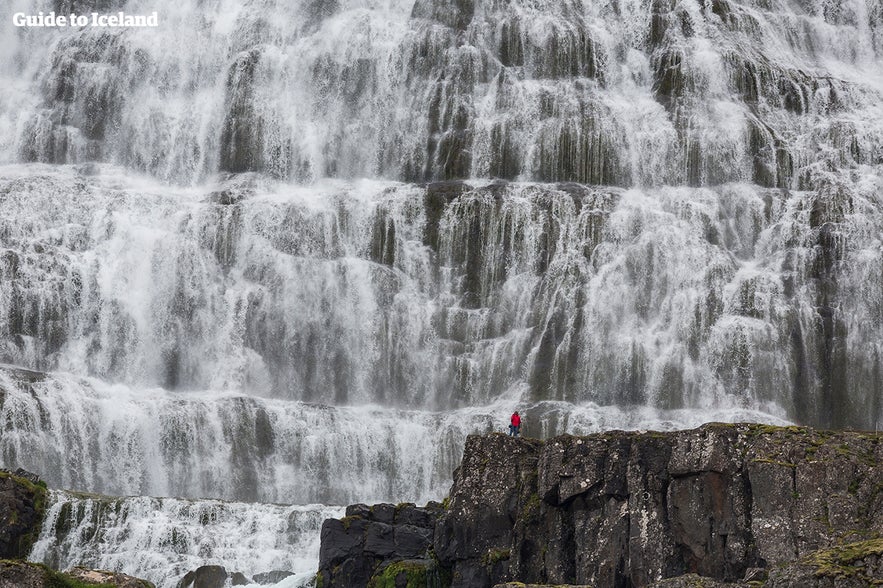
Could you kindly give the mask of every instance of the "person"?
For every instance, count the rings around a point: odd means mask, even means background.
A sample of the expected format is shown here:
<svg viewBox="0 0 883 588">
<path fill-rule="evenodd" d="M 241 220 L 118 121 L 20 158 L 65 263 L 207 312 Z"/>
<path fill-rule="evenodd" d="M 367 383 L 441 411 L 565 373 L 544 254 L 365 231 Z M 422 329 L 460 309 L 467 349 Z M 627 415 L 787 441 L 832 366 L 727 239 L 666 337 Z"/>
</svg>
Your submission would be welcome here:
<svg viewBox="0 0 883 588">
<path fill-rule="evenodd" d="M 510 421 L 509 432 L 510 436 L 519 436 L 521 420 L 519 413 L 516 410 L 512 415 Z"/>
</svg>

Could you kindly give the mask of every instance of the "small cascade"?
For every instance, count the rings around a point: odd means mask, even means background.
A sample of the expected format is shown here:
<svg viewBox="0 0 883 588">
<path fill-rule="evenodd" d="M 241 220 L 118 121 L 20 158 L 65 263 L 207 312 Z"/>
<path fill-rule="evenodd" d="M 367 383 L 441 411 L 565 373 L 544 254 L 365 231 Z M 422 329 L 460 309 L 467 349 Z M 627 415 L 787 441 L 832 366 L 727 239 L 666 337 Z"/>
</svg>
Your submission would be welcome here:
<svg viewBox="0 0 883 588">
<path fill-rule="evenodd" d="M 29 558 L 57 569 L 67 569 L 76 565 L 99 569 L 117 570 L 152 582 L 159 588 L 173 588 L 186 573 L 202 565 L 224 565 L 231 571 L 239 571 L 250 579 L 256 574 L 277 570 L 293 572 L 298 581 L 313 577 L 319 549 L 319 531 L 325 518 L 341 518 L 344 509 L 324 506 L 293 506 L 139 497 L 114 498 L 54 491 L 50 495 L 45 522 Z"/>
</svg>

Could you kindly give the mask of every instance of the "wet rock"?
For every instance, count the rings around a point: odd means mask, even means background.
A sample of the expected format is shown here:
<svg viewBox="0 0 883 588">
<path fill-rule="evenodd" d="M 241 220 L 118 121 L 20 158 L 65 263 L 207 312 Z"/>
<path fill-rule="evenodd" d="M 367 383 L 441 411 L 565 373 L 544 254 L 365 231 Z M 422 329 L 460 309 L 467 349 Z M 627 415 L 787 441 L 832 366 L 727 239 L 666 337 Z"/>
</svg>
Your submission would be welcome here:
<svg viewBox="0 0 883 588">
<path fill-rule="evenodd" d="M 271 584 L 275 584 L 289 577 L 294 575 L 291 571 L 274 570 L 267 572 L 259 573 L 254 575 L 253 579 L 255 583 L 263 585 Z"/>
<path fill-rule="evenodd" d="M 327 588 L 335 586 L 357 587 L 384 580 L 392 583 L 379 585 L 398 585 L 399 579 L 419 581 L 420 585 L 432 585 L 432 578 L 440 579 L 448 572 L 439 566 L 432 554 L 433 536 L 436 520 L 443 509 L 436 503 L 423 508 L 410 504 L 397 505 L 380 504 L 370 507 L 361 503 L 347 507 L 345 518 L 325 520 L 321 534 L 319 581 Z M 446 587 L 449 583 L 437 584 Z"/>
<path fill-rule="evenodd" d="M 228 573 L 224 567 L 216 565 L 206 565 L 187 573 L 178 584 L 176 588 L 224 588 L 228 578 Z"/>
<path fill-rule="evenodd" d="M 20 469 L 13 473 L 7 470 L 0 470 L 0 559 L 22 559 L 27 556 L 39 532 L 45 510 L 46 488 L 35 475 Z"/>
</svg>

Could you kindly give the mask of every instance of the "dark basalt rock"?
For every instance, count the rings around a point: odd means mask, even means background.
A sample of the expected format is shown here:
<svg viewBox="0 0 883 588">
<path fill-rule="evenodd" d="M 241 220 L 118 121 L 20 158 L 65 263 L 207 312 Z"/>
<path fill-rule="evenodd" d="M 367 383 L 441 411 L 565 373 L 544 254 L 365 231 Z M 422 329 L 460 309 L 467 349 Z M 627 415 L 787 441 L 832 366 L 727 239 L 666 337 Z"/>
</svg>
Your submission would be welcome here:
<svg viewBox="0 0 883 588">
<path fill-rule="evenodd" d="M 294 575 L 291 571 L 274 570 L 268 572 L 258 573 L 253 576 L 253 581 L 258 584 L 264 585 L 271 584 L 275 584 L 285 579 L 286 578 Z"/>
<path fill-rule="evenodd" d="M 411 505 L 399 509 L 389 524 L 389 507 L 350 506 L 347 519 L 326 521 L 322 531 L 322 586 L 365 586 L 383 576 L 391 582 L 405 572 L 390 565 L 414 559 L 429 560 L 444 586 L 479 588 L 517 581 L 535 585 L 583 585 L 621 587 L 749 586 L 766 580 L 769 587 L 862 586 L 883 579 L 883 538 L 852 544 L 856 538 L 883 537 L 883 502 L 878 483 L 882 473 L 880 435 L 871 433 L 819 431 L 806 428 L 740 424 L 710 424 L 694 430 L 667 433 L 611 432 L 584 437 L 560 436 L 544 442 L 495 434 L 468 437 L 461 467 L 456 470 L 447 508 L 437 520 Z M 433 525 L 432 542 L 421 542 Z"/>
<path fill-rule="evenodd" d="M 45 510 L 46 488 L 36 475 L 20 469 L 15 472 L 0 469 L 0 559 L 22 559 L 27 556 L 39 533 Z"/>
<path fill-rule="evenodd" d="M 216 565 L 206 565 L 187 573 L 177 585 L 177 588 L 224 588 L 226 582 L 228 578 L 228 573 L 224 567 Z"/>
<path fill-rule="evenodd" d="M 323 586 L 366 586 L 373 580 L 378 583 L 381 578 L 398 586 L 400 575 L 407 585 L 408 579 L 421 578 L 426 586 L 441 586 L 444 574 L 432 552 L 434 527 L 443 507 L 435 503 L 422 508 L 409 503 L 397 505 L 379 504 L 371 507 L 361 504 L 349 506 L 343 519 L 329 519 L 324 522 L 321 532 L 320 565 L 319 576 Z"/>
</svg>

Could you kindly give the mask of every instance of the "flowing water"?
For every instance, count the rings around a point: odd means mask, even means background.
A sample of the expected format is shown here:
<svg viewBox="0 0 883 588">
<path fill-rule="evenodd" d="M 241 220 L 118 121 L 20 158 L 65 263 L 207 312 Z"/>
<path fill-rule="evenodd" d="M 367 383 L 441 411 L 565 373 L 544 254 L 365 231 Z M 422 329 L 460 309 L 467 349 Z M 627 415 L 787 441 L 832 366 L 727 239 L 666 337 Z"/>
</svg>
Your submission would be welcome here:
<svg viewBox="0 0 883 588">
<path fill-rule="evenodd" d="M 87 0 L 10 0 L 0 36 L 0 362 L 0 459 L 3 466 L 31 468 L 55 487 L 110 496 L 53 493 L 51 516 L 31 557 L 62 567 L 80 563 L 123 570 L 168 586 L 200 563 L 217 563 L 251 574 L 279 567 L 306 575 L 315 567 L 318 521 L 339 512 L 324 506 L 354 502 L 439 500 L 445 495 L 467 434 L 504 429 L 513 408 L 523 411 L 527 435 L 694 426 L 710 420 L 788 422 L 827 427 L 876 428 L 883 417 L 883 9 L 881 0 Z M 158 28 L 13 28 L 12 12 L 159 14 Z"/>
</svg>

